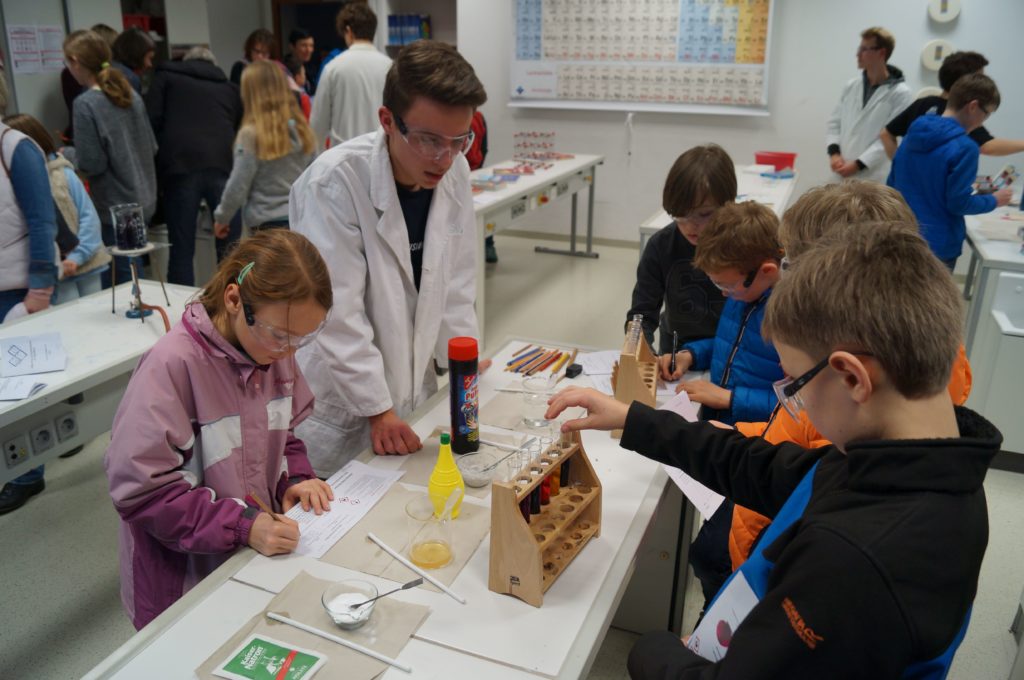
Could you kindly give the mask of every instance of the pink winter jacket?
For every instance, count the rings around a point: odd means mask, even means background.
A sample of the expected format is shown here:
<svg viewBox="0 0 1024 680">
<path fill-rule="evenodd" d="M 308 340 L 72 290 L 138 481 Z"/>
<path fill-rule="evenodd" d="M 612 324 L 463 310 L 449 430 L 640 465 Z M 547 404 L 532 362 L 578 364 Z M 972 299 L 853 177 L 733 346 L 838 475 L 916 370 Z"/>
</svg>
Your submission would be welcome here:
<svg viewBox="0 0 1024 680">
<path fill-rule="evenodd" d="M 254 493 L 278 509 L 287 486 L 314 477 L 303 442 L 295 437 L 292 429 L 313 410 L 313 395 L 291 357 L 262 368 L 229 343 L 215 329 L 202 304 L 190 304 L 177 325 L 143 356 L 129 383 L 114 420 L 105 462 L 112 500 L 121 518 L 120 545 L 121 590 L 123 603 L 137 630 L 143 627 L 227 559 L 237 547 L 246 546 L 257 511 L 244 503 L 246 493 Z"/>
</svg>

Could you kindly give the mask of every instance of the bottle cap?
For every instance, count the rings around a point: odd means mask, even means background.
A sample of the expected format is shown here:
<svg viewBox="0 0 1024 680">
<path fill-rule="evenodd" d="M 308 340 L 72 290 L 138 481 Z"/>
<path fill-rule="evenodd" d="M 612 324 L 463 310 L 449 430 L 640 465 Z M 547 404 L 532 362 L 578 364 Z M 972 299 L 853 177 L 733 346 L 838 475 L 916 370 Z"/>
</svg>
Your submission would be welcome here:
<svg viewBox="0 0 1024 680">
<path fill-rule="evenodd" d="M 451 338 L 448 343 L 448 356 L 450 360 L 457 360 L 461 361 L 478 359 L 478 348 L 477 341 L 474 337 L 460 336 Z"/>
<path fill-rule="evenodd" d="M 440 434 L 440 441 L 441 445 L 450 445 L 450 434 L 446 432 Z"/>
</svg>

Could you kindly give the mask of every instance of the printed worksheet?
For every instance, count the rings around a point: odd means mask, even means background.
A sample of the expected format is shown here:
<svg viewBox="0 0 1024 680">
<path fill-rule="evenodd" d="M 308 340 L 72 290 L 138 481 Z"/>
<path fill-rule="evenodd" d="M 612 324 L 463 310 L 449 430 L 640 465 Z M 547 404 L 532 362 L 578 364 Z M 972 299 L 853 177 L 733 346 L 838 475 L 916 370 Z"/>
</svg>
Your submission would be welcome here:
<svg viewBox="0 0 1024 680">
<path fill-rule="evenodd" d="M 710 518 L 723 502 L 724 497 L 700 483 L 678 468 L 662 464 L 668 475 L 705 519 Z M 678 414 L 690 422 L 696 422 L 698 413 L 697 405 L 691 402 L 686 392 L 680 392 L 660 406 L 659 410 L 668 410 Z"/>
<path fill-rule="evenodd" d="M 9 378 L 0 378 L 0 401 L 10 401 L 26 399 L 46 387 L 45 383 L 36 382 L 35 376 L 18 376 Z"/>
<path fill-rule="evenodd" d="M 737 571 L 733 577 L 718 595 L 694 632 L 690 637 L 687 646 L 693 652 L 708 660 L 716 662 L 725 657 L 733 635 L 748 614 L 760 602 L 741 571 Z"/>
<path fill-rule="evenodd" d="M 320 558 L 366 514 L 405 472 L 400 470 L 393 471 L 372 467 L 357 461 L 351 461 L 326 481 L 334 489 L 334 498 L 330 511 L 317 516 L 312 510 L 304 511 L 300 505 L 293 506 L 285 515 L 299 523 L 300 541 L 295 553 Z"/>
<path fill-rule="evenodd" d="M 67 360 L 59 332 L 27 336 L 10 337 L 0 340 L 0 377 L 10 377 L 64 370 Z"/>
</svg>

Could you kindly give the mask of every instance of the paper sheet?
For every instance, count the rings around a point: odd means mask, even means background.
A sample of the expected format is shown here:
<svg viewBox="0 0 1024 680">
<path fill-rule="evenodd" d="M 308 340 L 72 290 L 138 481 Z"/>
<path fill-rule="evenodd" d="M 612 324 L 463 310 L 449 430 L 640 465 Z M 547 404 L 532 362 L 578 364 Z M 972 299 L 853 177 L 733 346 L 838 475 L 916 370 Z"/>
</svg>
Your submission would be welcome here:
<svg viewBox="0 0 1024 680">
<path fill-rule="evenodd" d="M 705 519 L 710 518 L 723 502 L 724 497 L 696 481 L 680 469 L 667 465 L 662 465 L 668 475 Z M 658 410 L 668 410 L 678 414 L 691 423 L 697 421 L 697 405 L 691 402 L 686 392 L 681 392 L 660 406 Z"/>
<path fill-rule="evenodd" d="M 687 646 L 690 650 L 708 660 L 715 662 L 720 661 L 727 653 L 729 643 L 742 622 L 759 601 L 743 574 L 739 571 L 720 594 L 688 641 Z"/>
<path fill-rule="evenodd" d="M 7 378 L 0 378 L 0 401 L 9 401 L 25 399 L 46 387 L 46 383 L 38 382 L 36 376 L 30 375 Z"/>
<path fill-rule="evenodd" d="M 577 356 L 576 363 L 582 366 L 584 372 L 588 375 L 594 375 L 611 374 L 614 364 L 620 359 L 620 352 L 615 350 L 602 351 L 587 353 L 581 353 Z"/>
<path fill-rule="evenodd" d="M 300 540 L 295 553 L 320 558 L 378 502 L 404 473 L 371 467 L 358 461 L 351 461 L 326 481 L 334 490 L 334 500 L 331 504 L 331 511 L 318 516 L 312 511 L 304 511 L 300 505 L 293 506 L 285 515 L 299 522 Z"/>
<path fill-rule="evenodd" d="M 0 376 L 9 377 L 65 370 L 67 359 L 59 333 L 54 332 L 27 336 L 21 336 L 6 338 L 0 341 Z"/>
</svg>

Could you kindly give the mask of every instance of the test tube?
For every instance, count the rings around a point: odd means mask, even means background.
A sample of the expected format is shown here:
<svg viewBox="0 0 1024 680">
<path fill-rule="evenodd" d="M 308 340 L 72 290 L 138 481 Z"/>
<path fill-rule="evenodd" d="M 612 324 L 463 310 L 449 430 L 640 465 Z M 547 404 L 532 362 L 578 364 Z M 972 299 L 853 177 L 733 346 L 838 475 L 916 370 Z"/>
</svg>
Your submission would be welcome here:
<svg viewBox="0 0 1024 680">
<path fill-rule="evenodd" d="M 541 510 L 541 489 L 538 485 L 531 493 L 529 498 L 530 508 L 530 514 L 539 514 Z"/>
<path fill-rule="evenodd" d="M 541 505 L 550 505 L 551 489 L 551 474 L 548 474 L 543 480 L 539 488 L 541 492 L 540 499 Z"/>
</svg>

